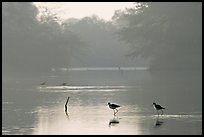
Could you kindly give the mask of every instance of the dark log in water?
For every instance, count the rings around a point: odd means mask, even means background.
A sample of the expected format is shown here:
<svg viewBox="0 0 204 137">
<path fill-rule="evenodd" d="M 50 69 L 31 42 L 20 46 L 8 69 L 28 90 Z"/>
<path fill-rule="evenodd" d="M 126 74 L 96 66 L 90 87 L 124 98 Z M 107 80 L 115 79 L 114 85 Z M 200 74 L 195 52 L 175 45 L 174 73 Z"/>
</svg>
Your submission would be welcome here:
<svg viewBox="0 0 204 137">
<path fill-rule="evenodd" d="M 65 105 L 65 111 L 67 115 L 67 106 L 69 99 L 69 97 L 68 97 L 66 102 Z"/>
</svg>

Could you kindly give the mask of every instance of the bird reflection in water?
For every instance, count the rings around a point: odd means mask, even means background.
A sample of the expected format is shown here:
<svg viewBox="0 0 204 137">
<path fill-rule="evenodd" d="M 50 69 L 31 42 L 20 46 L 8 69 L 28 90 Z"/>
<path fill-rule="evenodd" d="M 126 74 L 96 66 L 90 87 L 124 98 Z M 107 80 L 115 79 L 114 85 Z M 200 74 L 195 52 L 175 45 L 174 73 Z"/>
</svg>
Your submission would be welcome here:
<svg viewBox="0 0 204 137">
<path fill-rule="evenodd" d="M 109 126 L 116 126 L 114 125 L 119 124 L 119 121 L 117 117 L 116 119 L 114 115 L 114 118 L 109 121 Z"/>
<path fill-rule="evenodd" d="M 158 118 L 160 117 L 158 115 L 157 118 L 154 124 L 155 129 L 156 128 L 159 127 L 164 123 L 162 119 Z"/>
</svg>

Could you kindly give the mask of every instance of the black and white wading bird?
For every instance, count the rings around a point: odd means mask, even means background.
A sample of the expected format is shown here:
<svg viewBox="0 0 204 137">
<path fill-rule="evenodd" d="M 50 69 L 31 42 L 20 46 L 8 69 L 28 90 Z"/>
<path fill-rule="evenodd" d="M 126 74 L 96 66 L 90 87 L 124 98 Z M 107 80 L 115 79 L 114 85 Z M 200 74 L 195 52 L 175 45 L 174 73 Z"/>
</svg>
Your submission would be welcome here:
<svg viewBox="0 0 204 137">
<path fill-rule="evenodd" d="M 115 116 L 118 111 L 117 108 L 121 107 L 119 105 L 108 102 L 109 103 L 105 106 L 109 105 L 109 108 L 112 109 L 113 109 L 114 113 L 113 112 L 114 116 Z"/>
<path fill-rule="evenodd" d="M 152 105 L 154 106 L 155 110 L 157 110 L 158 114 L 159 117 L 159 111 L 161 111 L 162 112 L 161 116 L 163 114 L 163 109 L 166 109 L 164 107 L 160 106 L 160 105 L 155 103 L 154 101 Z"/>
</svg>

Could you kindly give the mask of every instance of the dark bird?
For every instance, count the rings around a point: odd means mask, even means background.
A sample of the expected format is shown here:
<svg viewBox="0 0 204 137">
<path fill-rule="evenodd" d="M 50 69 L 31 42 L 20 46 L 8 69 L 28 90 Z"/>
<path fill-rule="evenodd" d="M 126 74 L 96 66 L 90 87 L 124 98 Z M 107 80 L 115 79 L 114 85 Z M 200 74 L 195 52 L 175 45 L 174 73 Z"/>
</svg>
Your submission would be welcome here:
<svg viewBox="0 0 204 137">
<path fill-rule="evenodd" d="M 121 107 L 119 105 L 108 102 L 109 103 L 105 106 L 109 105 L 109 108 L 112 109 L 113 109 L 114 113 L 114 117 L 118 111 L 116 108 Z"/>
<path fill-rule="evenodd" d="M 64 83 L 60 84 L 55 86 L 66 86 L 67 84 L 68 83 Z"/>
<path fill-rule="evenodd" d="M 159 111 L 161 111 L 162 112 L 161 116 L 163 114 L 163 109 L 166 109 L 164 107 L 160 106 L 160 105 L 155 103 L 154 101 L 153 104 L 153 105 L 156 111 L 157 110 L 158 111 L 158 115 L 159 115 Z"/>
<path fill-rule="evenodd" d="M 66 86 L 66 83 L 63 83 L 60 85 L 65 86 Z"/>
<path fill-rule="evenodd" d="M 45 82 L 44 82 L 39 85 L 45 85 L 47 83 Z"/>
</svg>

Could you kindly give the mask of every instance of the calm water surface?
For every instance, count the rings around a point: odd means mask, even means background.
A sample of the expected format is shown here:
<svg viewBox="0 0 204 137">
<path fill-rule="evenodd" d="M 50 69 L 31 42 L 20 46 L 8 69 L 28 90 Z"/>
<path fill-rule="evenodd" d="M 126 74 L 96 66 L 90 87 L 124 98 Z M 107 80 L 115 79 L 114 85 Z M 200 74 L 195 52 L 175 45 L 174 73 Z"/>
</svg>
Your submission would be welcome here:
<svg viewBox="0 0 204 137">
<path fill-rule="evenodd" d="M 3 89 L 2 98 L 2 135 L 12 134 L 60 134 L 109 134 L 141 135 L 182 134 L 202 134 L 202 76 L 197 72 L 162 72 L 136 71 L 127 72 L 105 71 L 90 71 L 88 72 L 77 72 L 65 75 L 54 75 L 37 77 L 31 76 L 23 78 L 3 78 L 2 89 Z M 152 106 L 152 102 L 156 102 L 167 108 L 163 115 L 158 117 L 156 112 Z M 108 101 L 121 105 L 117 114 L 113 117 L 113 110 L 109 109 L 106 105 Z M 70 98 L 68 104 L 68 110 L 66 114 L 64 106 L 68 96 Z M 56 86 L 63 82 L 67 82 L 69 86 Z M 47 81 L 47 85 L 39 86 L 43 81 Z"/>
</svg>

